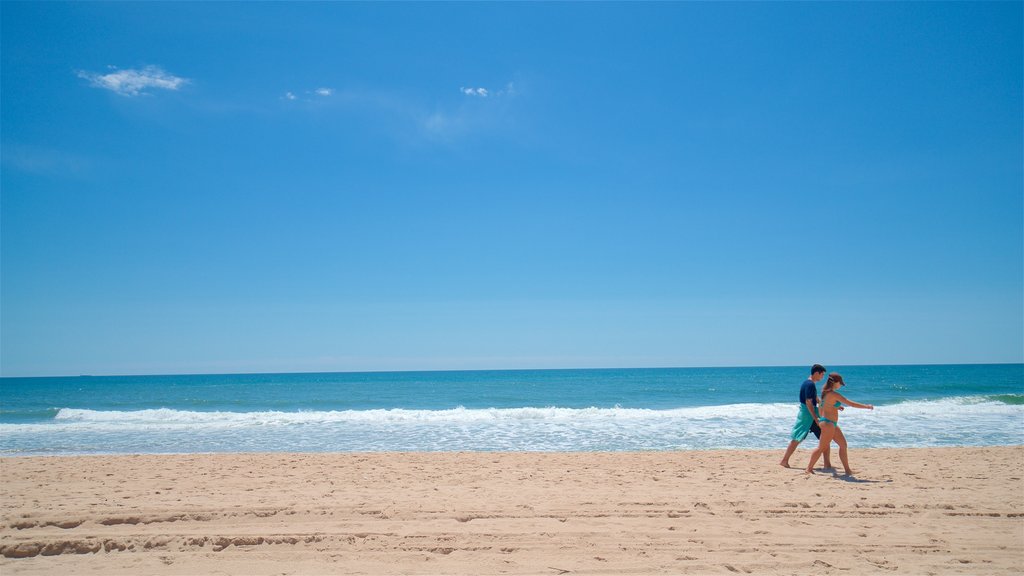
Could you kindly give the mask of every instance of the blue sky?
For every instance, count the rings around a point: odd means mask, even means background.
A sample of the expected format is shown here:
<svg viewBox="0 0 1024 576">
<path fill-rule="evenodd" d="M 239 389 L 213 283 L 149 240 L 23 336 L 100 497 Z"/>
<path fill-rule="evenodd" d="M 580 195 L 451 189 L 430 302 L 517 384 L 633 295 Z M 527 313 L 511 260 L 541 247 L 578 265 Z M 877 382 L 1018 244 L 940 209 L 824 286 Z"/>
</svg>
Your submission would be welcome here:
<svg viewBox="0 0 1024 576">
<path fill-rule="evenodd" d="M 585 367 L 1024 362 L 1024 239 L 1022 3 L 298 4 L 2 3 L 2 138 L 0 375 L 37 375 Z"/>
</svg>

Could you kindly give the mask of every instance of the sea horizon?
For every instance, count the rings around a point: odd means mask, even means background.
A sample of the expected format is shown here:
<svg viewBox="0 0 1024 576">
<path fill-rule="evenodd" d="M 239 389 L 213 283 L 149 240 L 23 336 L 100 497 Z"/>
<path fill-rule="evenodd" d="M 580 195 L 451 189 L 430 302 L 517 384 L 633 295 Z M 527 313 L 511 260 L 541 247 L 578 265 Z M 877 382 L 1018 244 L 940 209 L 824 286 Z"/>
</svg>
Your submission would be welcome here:
<svg viewBox="0 0 1024 576">
<path fill-rule="evenodd" d="M 783 363 L 779 364 L 693 365 L 673 365 L 553 367 L 434 368 L 325 370 L 241 371 L 201 371 L 138 373 L 129 372 L 121 373 L 98 373 L 22 375 L 0 376 L 0 380 L 65 378 L 164 377 L 187 376 L 250 376 L 273 375 L 378 374 L 491 372 L 577 371 L 624 370 L 663 370 L 714 369 L 805 368 L 809 370 L 813 363 L 807 365 Z M 833 364 L 838 368 L 855 367 L 975 366 L 1020 366 L 1024 369 L 1024 362 L 906 362 L 904 363 L 853 363 Z M 831 372 L 833 365 L 825 364 L 826 369 Z"/>
</svg>

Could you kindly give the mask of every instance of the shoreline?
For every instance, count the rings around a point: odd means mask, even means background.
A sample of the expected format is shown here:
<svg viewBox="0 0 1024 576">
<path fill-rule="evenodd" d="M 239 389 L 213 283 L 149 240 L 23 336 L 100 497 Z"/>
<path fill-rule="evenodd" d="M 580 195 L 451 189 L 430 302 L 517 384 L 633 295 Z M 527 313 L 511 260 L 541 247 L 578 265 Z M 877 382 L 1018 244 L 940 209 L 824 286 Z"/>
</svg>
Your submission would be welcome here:
<svg viewBox="0 0 1024 576">
<path fill-rule="evenodd" d="M 576 454 L 581 455 L 590 454 L 623 455 L 638 454 L 709 453 L 717 452 L 728 453 L 761 453 L 782 452 L 785 448 L 785 442 L 778 448 L 676 448 L 641 450 L 442 450 L 364 450 L 342 451 L 266 451 L 262 450 L 246 451 L 172 452 L 117 452 L 30 454 L 0 454 L 0 463 L 7 459 L 48 458 L 69 458 L 164 457 L 214 456 L 342 456 L 458 454 L 471 455 L 531 454 L 538 455 Z M 954 445 L 944 446 L 918 446 L 850 447 L 850 451 L 946 450 L 1002 448 L 1024 448 L 1024 443 L 1003 444 Z M 801 443 L 793 457 L 806 451 L 807 455 L 813 450 L 811 442 L 817 439 L 811 434 L 806 441 Z M 833 443 L 833 451 L 837 449 Z"/>
<path fill-rule="evenodd" d="M 633 452 L 264 452 L 0 457 L 0 572 L 7 574 L 185 574 L 217 572 L 231 574 L 555 574 L 559 573 L 702 574 L 713 573 L 1016 574 L 1024 565 L 1024 445 L 924 448 L 851 448 L 854 477 L 802 473 L 810 451 L 801 447 L 788 470 L 777 465 L 783 450 L 676 450 Z"/>
</svg>

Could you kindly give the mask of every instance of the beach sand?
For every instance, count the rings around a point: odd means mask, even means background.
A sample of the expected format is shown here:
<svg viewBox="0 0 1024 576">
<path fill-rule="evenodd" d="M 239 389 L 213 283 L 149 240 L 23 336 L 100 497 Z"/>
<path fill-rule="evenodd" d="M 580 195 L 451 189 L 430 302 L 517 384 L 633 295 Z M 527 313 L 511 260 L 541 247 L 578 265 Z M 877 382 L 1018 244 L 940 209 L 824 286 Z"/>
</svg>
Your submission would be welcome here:
<svg viewBox="0 0 1024 576">
<path fill-rule="evenodd" d="M 1022 574 L 1024 563 L 1024 447 L 851 450 L 855 478 L 780 468 L 778 451 L 693 451 L 626 453 L 414 453 L 162 455 L 0 458 L 0 574 L 21 574 L 641 574 Z M 802 468 L 810 454 L 805 447 L 791 461 Z"/>
</svg>

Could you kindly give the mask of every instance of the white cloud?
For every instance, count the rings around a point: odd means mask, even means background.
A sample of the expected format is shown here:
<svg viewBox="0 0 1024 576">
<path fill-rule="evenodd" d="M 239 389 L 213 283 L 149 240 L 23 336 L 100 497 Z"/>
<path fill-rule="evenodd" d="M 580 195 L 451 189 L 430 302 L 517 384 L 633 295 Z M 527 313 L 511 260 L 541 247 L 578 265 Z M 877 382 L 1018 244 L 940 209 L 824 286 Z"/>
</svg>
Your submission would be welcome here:
<svg viewBox="0 0 1024 576">
<path fill-rule="evenodd" d="M 516 96 L 517 92 L 513 83 L 509 82 L 505 87 L 499 90 L 495 91 L 482 87 L 460 87 L 460 92 L 468 96 L 484 98 L 493 97 L 509 97 Z"/>
<path fill-rule="evenodd" d="M 459 93 L 469 98 L 488 102 L 477 105 L 464 100 L 454 105 L 443 105 L 432 113 L 418 114 L 421 134 L 434 141 L 455 142 L 465 137 L 477 134 L 495 133 L 508 126 L 512 117 L 513 99 L 520 94 L 512 82 L 508 82 L 505 86 L 497 90 L 481 86 L 459 87 Z"/>
<path fill-rule="evenodd" d="M 291 91 L 287 91 L 282 98 L 289 101 L 295 101 L 310 102 L 314 99 L 319 97 L 324 98 L 332 96 L 335 94 L 335 89 L 326 87 L 322 87 L 312 90 L 304 90 L 297 94 Z"/>
<path fill-rule="evenodd" d="M 176 91 L 189 82 L 189 80 L 169 73 L 157 66 L 147 66 L 141 69 L 132 69 L 118 70 L 105 74 L 83 71 L 78 72 L 79 77 L 89 80 L 92 86 L 109 90 L 125 96 L 136 96 L 144 93 L 150 88 Z"/>
</svg>

